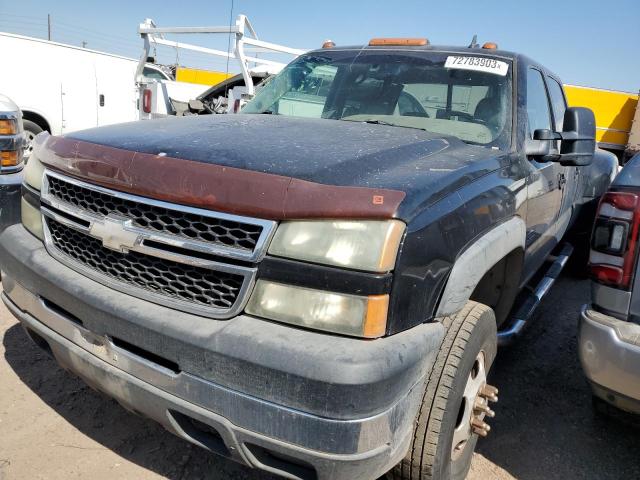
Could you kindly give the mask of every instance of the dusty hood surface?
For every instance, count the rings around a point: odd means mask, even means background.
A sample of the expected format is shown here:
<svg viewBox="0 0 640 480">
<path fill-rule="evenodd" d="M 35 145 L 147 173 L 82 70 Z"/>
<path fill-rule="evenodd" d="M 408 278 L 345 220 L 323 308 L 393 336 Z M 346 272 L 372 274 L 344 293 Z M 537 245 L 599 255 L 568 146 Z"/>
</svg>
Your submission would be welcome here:
<svg viewBox="0 0 640 480">
<path fill-rule="evenodd" d="M 402 218 L 411 216 L 411 205 L 424 204 L 428 197 L 439 198 L 474 178 L 500 167 L 498 152 L 483 147 L 467 145 L 452 137 L 443 137 L 420 130 L 355 122 L 297 118 L 269 115 L 209 115 L 136 122 L 81 131 L 67 135 L 65 139 L 149 155 L 159 158 L 165 157 L 300 180 L 324 185 L 370 189 L 383 189 L 404 192 L 406 199 L 394 215 Z M 130 158 L 132 168 L 141 161 L 141 155 Z M 128 175 L 120 170 L 119 175 Z"/>
</svg>

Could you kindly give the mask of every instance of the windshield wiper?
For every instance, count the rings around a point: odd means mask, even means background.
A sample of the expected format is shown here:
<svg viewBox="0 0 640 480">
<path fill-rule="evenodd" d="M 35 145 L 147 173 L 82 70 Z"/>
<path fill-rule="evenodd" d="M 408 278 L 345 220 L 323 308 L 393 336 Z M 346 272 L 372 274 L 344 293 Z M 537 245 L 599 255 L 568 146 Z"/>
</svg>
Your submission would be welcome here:
<svg viewBox="0 0 640 480">
<path fill-rule="evenodd" d="M 357 122 L 371 124 L 390 126 L 405 128 L 417 129 L 420 130 L 427 131 L 425 128 L 413 126 L 404 125 L 400 125 L 395 123 L 388 122 L 384 120 L 376 119 L 358 119 L 340 118 L 340 120 L 347 121 Z"/>
</svg>

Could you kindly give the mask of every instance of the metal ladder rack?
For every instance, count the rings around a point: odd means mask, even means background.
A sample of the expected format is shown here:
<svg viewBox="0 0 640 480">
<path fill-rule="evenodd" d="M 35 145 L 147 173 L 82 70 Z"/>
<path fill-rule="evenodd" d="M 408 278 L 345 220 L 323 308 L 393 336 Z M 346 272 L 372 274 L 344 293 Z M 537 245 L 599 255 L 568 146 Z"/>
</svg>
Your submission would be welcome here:
<svg viewBox="0 0 640 480">
<path fill-rule="evenodd" d="M 239 14 L 234 25 L 202 27 L 158 27 L 152 19 L 147 19 L 139 25 L 138 32 L 144 41 L 144 47 L 136 72 L 136 82 L 139 86 L 142 82 L 144 66 L 149 56 L 152 44 L 168 46 L 212 55 L 237 60 L 246 85 L 248 94 L 253 95 L 255 91 L 251 75 L 251 65 L 257 65 L 271 67 L 275 73 L 285 66 L 284 63 L 257 57 L 254 53 L 263 52 L 289 54 L 296 57 L 306 52 L 306 50 L 292 48 L 258 39 L 256 32 L 248 18 L 244 14 Z M 202 34 L 204 33 L 234 35 L 235 40 L 233 52 L 229 52 L 166 39 L 165 34 Z"/>
</svg>

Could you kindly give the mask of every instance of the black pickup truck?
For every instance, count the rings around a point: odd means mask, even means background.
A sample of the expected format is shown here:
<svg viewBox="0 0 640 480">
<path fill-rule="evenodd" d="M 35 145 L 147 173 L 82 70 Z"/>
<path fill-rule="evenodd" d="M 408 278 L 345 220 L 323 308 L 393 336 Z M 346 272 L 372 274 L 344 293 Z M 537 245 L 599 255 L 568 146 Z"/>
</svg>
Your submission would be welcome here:
<svg viewBox="0 0 640 480">
<path fill-rule="evenodd" d="M 0 236 L 3 300 L 32 338 L 64 367 L 130 409 L 154 419 L 176 434 L 219 455 L 289 478 L 333 480 L 373 479 L 387 472 L 395 479 L 461 479 L 466 476 L 478 437 L 487 435 L 497 389 L 486 382 L 499 342 L 515 336 L 569 254 L 567 248 L 557 255 L 552 273 L 536 275 L 573 224 L 581 223 L 618 169 L 615 156 L 595 149 L 595 121 L 589 109 L 568 108 L 559 78 L 525 56 L 496 49 L 494 45 L 467 48 L 431 46 L 425 39 L 374 39 L 365 47 L 326 48 L 301 55 L 265 86 L 240 114 L 164 119 L 99 128 L 57 137 L 40 134 L 25 170 L 21 224 L 10 227 Z M 535 277 L 540 283 L 534 298 L 521 292 Z"/>
</svg>

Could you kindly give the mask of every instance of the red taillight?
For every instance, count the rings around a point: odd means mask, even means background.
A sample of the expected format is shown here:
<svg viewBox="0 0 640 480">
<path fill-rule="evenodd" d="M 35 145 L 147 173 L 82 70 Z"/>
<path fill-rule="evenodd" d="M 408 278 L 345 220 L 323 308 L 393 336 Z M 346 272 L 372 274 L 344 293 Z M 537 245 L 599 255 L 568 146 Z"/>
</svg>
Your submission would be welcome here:
<svg viewBox="0 0 640 480">
<path fill-rule="evenodd" d="M 603 197 L 600 204 L 600 208 L 602 208 L 603 204 L 609 204 L 618 209 L 628 211 L 634 211 L 638 203 L 638 197 L 635 193 L 621 192 L 607 192 Z"/>
<path fill-rule="evenodd" d="M 622 268 L 604 265 L 591 265 L 591 272 L 593 279 L 600 283 L 611 285 L 620 285 L 623 281 L 624 276 Z"/>
<path fill-rule="evenodd" d="M 590 266 L 592 277 L 596 282 L 628 290 L 634 275 L 638 251 L 638 236 L 640 224 L 640 210 L 638 194 L 629 192 L 608 192 L 603 196 L 599 205 L 593 231 L 590 258 Z"/>
<path fill-rule="evenodd" d="M 143 112 L 146 113 L 151 113 L 151 111 L 152 91 L 149 89 L 144 89 L 143 94 Z"/>
</svg>

